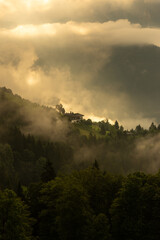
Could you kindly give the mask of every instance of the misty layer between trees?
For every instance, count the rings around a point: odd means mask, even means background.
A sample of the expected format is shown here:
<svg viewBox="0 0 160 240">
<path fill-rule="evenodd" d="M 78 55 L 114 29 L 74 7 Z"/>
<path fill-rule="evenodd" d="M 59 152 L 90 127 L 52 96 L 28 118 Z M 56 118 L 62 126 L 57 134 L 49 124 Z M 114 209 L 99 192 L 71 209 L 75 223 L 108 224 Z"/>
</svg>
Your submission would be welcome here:
<svg viewBox="0 0 160 240">
<path fill-rule="evenodd" d="M 160 125 L 151 124 L 148 130 L 139 125 L 134 129 L 126 130 L 116 121 L 113 126 L 107 121 L 95 122 L 83 119 L 82 114 L 76 114 L 80 119 L 71 120 L 71 115 L 75 117 L 74 113 L 66 114 L 63 106 L 59 105 L 55 108 L 38 105 L 13 94 L 10 89 L 0 88 L 0 215 L 0 239 L 7 240 L 28 240 L 32 239 L 51 240 L 79 240 L 136 239 L 159 239 L 160 235 L 159 227 L 160 215 L 159 203 L 160 181 L 160 176 L 158 172 L 160 167 L 159 155 L 160 151 Z"/>
<path fill-rule="evenodd" d="M 159 155 L 160 149 L 159 145 L 160 139 L 160 125 L 156 127 L 153 122 L 148 130 L 144 129 L 139 125 L 133 130 L 127 131 L 116 121 L 113 126 L 107 121 L 93 122 L 89 119 L 85 121 L 82 117 L 76 121 L 72 121 L 71 116 L 76 117 L 74 113 L 70 114 L 66 114 L 62 105 L 58 105 L 56 108 L 52 108 L 36 104 L 24 99 L 17 95 L 14 95 L 10 89 L 0 88 L 0 180 L 0 186 L 16 189 L 19 182 L 24 185 L 40 181 L 44 170 L 48 164 L 52 166 L 56 174 L 66 173 L 70 173 L 74 170 L 79 170 L 91 166 L 96 159 L 101 169 L 108 172 L 122 174 L 126 174 L 137 171 L 142 171 L 150 173 L 156 173 L 160 167 Z"/>
</svg>

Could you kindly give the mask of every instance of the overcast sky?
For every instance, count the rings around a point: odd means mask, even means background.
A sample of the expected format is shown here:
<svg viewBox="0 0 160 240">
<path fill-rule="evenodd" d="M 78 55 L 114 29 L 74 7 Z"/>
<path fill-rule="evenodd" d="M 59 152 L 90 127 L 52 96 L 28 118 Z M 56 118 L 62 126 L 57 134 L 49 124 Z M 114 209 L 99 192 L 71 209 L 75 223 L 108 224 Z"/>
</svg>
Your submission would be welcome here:
<svg viewBox="0 0 160 240">
<path fill-rule="evenodd" d="M 18 93 L 24 97 L 42 104 L 54 105 L 60 102 L 64 105 L 67 110 L 82 113 L 87 117 L 93 117 L 106 118 L 115 121 L 116 119 L 127 128 L 134 127 L 140 123 L 146 128 L 153 121 L 160 124 L 160 10 L 160 0 L 0 0 L 0 85 L 5 86 L 12 89 L 14 93 Z"/>
</svg>

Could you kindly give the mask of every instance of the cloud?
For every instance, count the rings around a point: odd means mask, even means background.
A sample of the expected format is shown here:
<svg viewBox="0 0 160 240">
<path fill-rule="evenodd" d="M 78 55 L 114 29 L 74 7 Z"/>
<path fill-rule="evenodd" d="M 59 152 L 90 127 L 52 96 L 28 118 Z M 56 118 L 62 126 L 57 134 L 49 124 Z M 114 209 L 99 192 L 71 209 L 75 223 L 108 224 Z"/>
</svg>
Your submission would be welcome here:
<svg viewBox="0 0 160 240">
<path fill-rule="evenodd" d="M 128 20 L 122 19 L 116 21 L 110 21 L 102 23 L 95 22 L 95 23 L 88 22 L 86 23 L 79 23 L 70 21 L 66 23 L 59 23 L 36 25 L 20 25 L 14 28 L 10 29 L 1 29 L 1 33 L 3 37 L 20 38 L 30 38 L 30 40 L 37 39 L 40 35 L 44 39 L 48 37 L 53 37 L 53 41 L 59 38 L 62 43 L 68 41 L 72 42 L 74 40 L 83 41 L 93 41 L 93 45 L 97 40 L 97 43 L 105 45 L 123 45 L 146 44 L 153 44 L 159 46 L 160 28 L 144 28 L 139 24 L 131 24 Z M 60 38 L 64 36 L 67 38 L 66 41 Z"/>
<path fill-rule="evenodd" d="M 69 21 L 82 22 L 100 22 L 115 21 L 119 19 L 127 19 L 133 23 L 138 23 L 144 26 L 159 26 L 160 18 L 159 14 L 160 8 L 160 4 L 159 0 L 145 0 L 96 0 L 58 0 L 0 0 L 0 26 L 9 28 L 14 27 L 20 25 L 33 24 L 35 25 L 51 23 L 65 23 Z"/>
<path fill-rule="evenodd" d="M 20 113 L 29 124 L 26 126 L 21 128 L 24 133 L 31 134 L 55 141 L 66 141 L 67 135 L 69 133 L 70 129 L 69 130 L 69 125 L 66 119 L 62 119 L 57 113 L 57 112 L 52 109 L 41 108 L 37 107 L 33 107 L 27 108 L 27 106 L 25 106 L 21 108 Z"/>
<path fill-rule="evenodd" d="M 133 153 L 136 158 L 134 164 L 136 164 L 139 169 L 140 167 L 141 171 L 143 171 L 151 173 L 155 173 L 159 170 L 160 166 L 160 160 L 159 156 L 160 152 L 160 135 L 155 135 L 157 136 L 150 136 L 137 140 L 135 147 L 135 149 Z"/>
<path fill-rule="evenodd" d="M 135 119 L 141 123 L 145 122 L 146 127 L 150 125 L 150 121 L 158 122 L 160 120 L 159 105 L 159 60 L 159 48 L 160 30 L 157 28 L 144 28 L 138 24 L 132 24 L 127 20 L 119 20 L 102 23 L 95 22 L 81 23 L 74 22 L 34 25 L 22 25 L 9 29 L 4 28 L 0 30 L 0 84 L 11 88 L 17 93 L 34 101 L 49 105 L 54 105 L 60 101 L 64 104 L 68 111 L 72 110 L 83 113 L 88 116 L 93 115 L 99 117 L 109 118 L 113 120 L 118 119 L 124 126 L 129 128 L 134 126 L 139 123 Z"/>
</svg>

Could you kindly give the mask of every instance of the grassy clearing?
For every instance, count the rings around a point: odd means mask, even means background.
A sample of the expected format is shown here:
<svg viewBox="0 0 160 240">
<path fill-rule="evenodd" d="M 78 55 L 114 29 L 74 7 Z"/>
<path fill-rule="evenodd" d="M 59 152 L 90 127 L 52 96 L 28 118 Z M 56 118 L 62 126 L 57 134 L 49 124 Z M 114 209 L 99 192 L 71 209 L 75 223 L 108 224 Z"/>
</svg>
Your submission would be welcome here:
<svg viewBox="0 0 160 240">
<path fill-rule="evenodd" d="M 100 126 L 99 128 L 98 123 L 94 122 L 96 123 L 92 123 L 92 125 L 88 125 L 82 122 L 78 122 L 80 123 L 74 123 L 75 126 L 79 131 L 82 136 L 86 136 L 88 139 L 90 135 L 91 134 L 97 138 L 97 139 L 100 138 L 104 138 L 107 134 L 106 132 L 106 135 L 102 135 L 100 132 Z"/>
</svg>

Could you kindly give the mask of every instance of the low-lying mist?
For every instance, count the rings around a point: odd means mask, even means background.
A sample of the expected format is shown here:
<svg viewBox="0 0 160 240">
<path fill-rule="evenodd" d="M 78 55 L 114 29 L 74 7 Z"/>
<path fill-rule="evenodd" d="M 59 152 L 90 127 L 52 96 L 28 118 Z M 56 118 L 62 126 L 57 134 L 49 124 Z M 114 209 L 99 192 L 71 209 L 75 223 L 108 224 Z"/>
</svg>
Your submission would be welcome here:
<svg viewBox="0 0 160 240">
<path fill-rule="evenodd" d="M 101 122 L 98 123 L 90 122 L 90 126 L 86 125 L 87 121 L 83 120 L 80 125 L 69 121 L 70 120 L 54 108 L 40 105 L 21 98 L 20 96 L 13 94 L 11 90 L 4 88 L 0 88 L 0 116 L 1 114 L 0 123 L 0 130 L 1 136 L 5 135 L 9 128 L 16 126 L 18 126 L 24 135 L 32 135 L 45 141 L 64 143 L 72 152 L 73 158 L 69 165 L 67 164 L 67 171 L 70 171 L 74 169 L 81 169 L 93 165 L 94 161 L 97 160 L 99 167 L 105 171 L 116 173 L 128 174 L 129 172 L 142 171 L 149 173 L 154 173 L 158 171 L 160 167 L 160 161 L 159 157 L 160 151 L 160 134 L 157 127 L 157 132 L 153 133 L 149 132 L 145 135 L 131 132 L 118 129 L 117 131 L 114 126 L 108 123 L 110 127 L 110 131 L 105 136 L 100 133 L 100 129 L 99 127 Z M 85 136 L 80 130 L 80 126 L 88 131 L 88 136 Z M 98 136 L 89 133 L 89 131 L 93 130 L 94 126 L 98 127 L 95 133 Z M 64 162 L 64 166 L 60 166 L 60 169 L 66 170 Z"/>
<path fill-rule="evenodd" d="M 69 122 L 64 118 L 62 118 L 60 114 L 53 108 L 45 106 L 40 106 L 40 105 L 21 98 L 21 97 L 17 95 L 13 95 L 11 90 L 5 88 L 1 88 L 0 94 L 1 100 L 0 105 L 0 109 L 2 130 L 5 131 L 5 128 L 16 126 L 20 126 L 21 131 L 25 134 L 29 134 L 45 138 L 52 141 L 62 141 L 66 140 L 66 137 L 69 131 Z"/>
<path fill-rule="evenodd" d="M 156 135 L 136 138 L 132 140 L 128 138 L 122 140 L 120 139 L 115 142 L 115 141 L 110 140 L 110 142 L 104 142 L 93 144 L 92 146 L 88 146 L 84 145 L 76 150 L 74 156 L 75 163 L 82 168 L 87 166 L 91 166 L 96 159 L 98 161 L 99 167 L 105 171 L 109 172 L 125 174 L 140 171 L 148 173 L 156 173 L 160 168 L 160 134 Z"/>
</svg>

